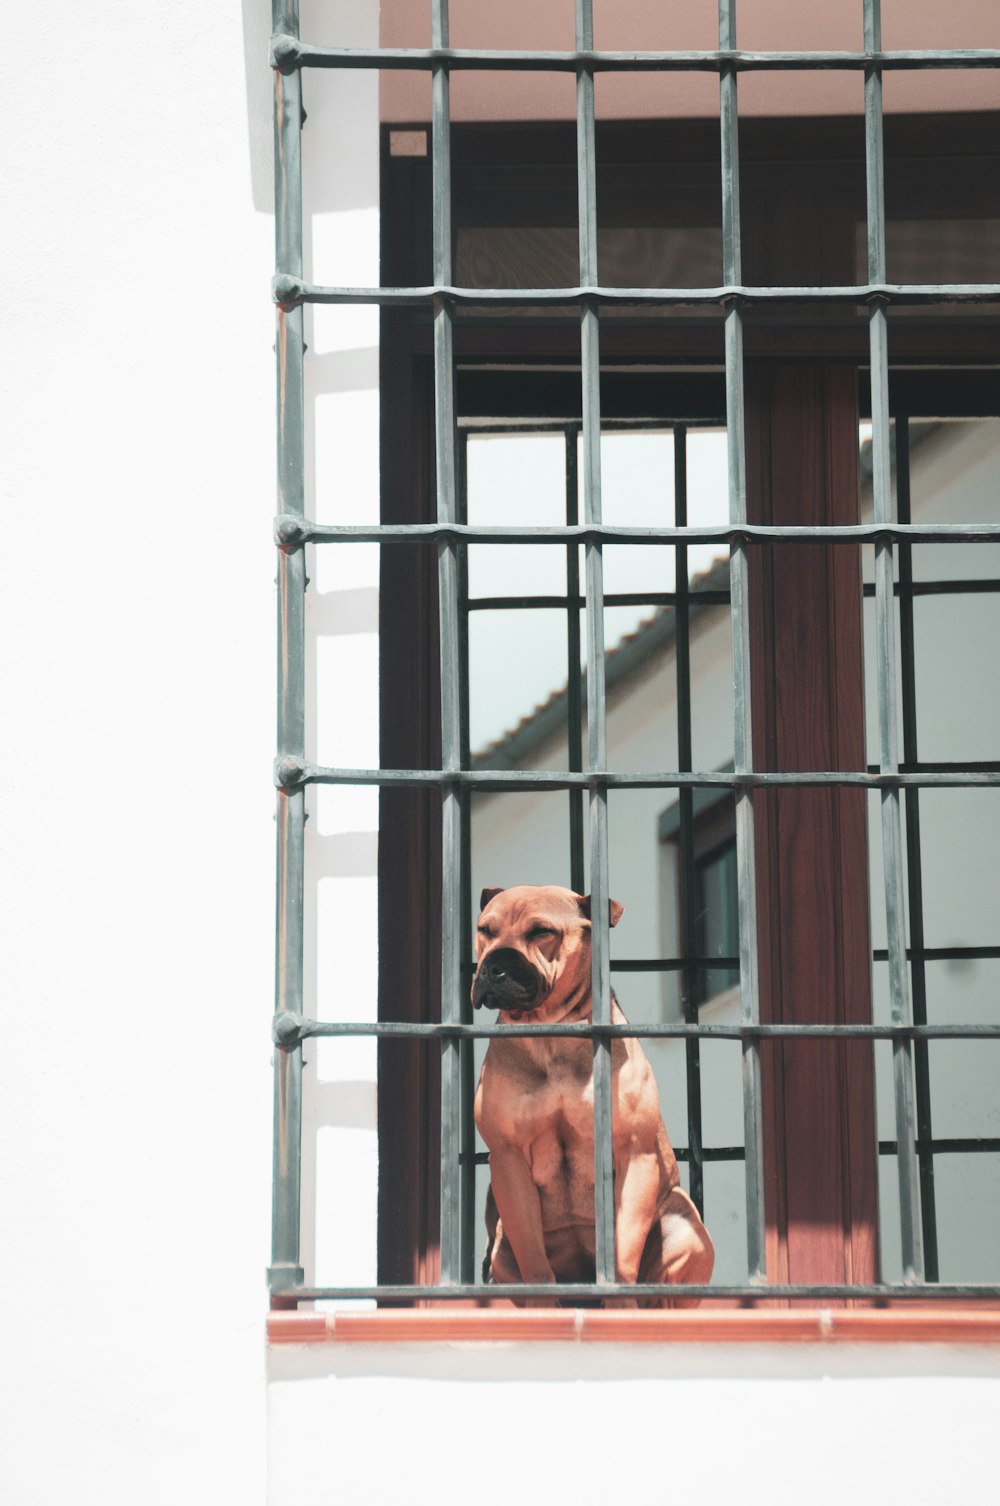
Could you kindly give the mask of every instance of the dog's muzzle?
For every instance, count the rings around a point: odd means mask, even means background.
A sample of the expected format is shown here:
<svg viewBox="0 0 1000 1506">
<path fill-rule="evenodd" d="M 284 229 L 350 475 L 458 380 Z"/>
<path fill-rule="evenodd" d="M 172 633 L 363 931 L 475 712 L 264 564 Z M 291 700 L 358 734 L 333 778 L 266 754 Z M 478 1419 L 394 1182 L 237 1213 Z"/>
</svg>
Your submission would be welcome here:
<svg viewBox="0 0 1000 1506">
<path fill-rule="evenodd" d="M 534 968 L 520 952 L 512 948 L 501 948 L 488 953 L 481 959 L 473 982 L 472 1001 L 475 1008 L 486 1007 L 506 1011 L 520 1011 L 534 1009 L 540 1004 L 544 995 L 544 982 Z"/>
</svg>

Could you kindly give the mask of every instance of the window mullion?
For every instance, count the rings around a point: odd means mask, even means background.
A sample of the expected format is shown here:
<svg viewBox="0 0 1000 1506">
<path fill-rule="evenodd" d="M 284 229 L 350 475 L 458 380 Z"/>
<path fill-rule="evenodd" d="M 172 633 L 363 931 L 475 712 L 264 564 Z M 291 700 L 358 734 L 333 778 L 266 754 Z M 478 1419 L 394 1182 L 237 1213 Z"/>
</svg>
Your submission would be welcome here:
<svg viewBox="0 0 1000 1506">
<path fill-rule="evenodd" d="M 913 1048 L 911 1040 L 899 1038 L 893 1044 L 895 1103 L 903 1272 L 908 1281 L 924 1279 L 915 1130 Z M 907 970 L 900 796 L 898 786 L 882 790 L 881 805 L 890 995 L 893 1023 L 912 1024 Z M 884 536 L 875 541 L 875 595 L 880 773 L 897 773 L 899 768 L 896 711 L 896 673 L 894 605 L 894 545 Z M 875 524 L 894 522 L 891 483 L 887 312 L 884 300 L 874 299 L 869 315 L 872 406 L 873 513 Z M 868 281 L 880 285 L 886 278 L 884 167 L 881 71 L 877 63 L 870 63 L 865 74 Z M 880 0 L 864 0 L 864 37 L 866 50 L 875 54 L 881 47 Z"/>
<path fill-rule="evenodd" d="M 567 579 L 567 733 L 568 769 L 579 773 L 583 767 L 582 733 L 583 705 L 581 657 L 579 546 L 570 543 L 566 549 Z M 583 790 L 569 789 L 570 887 L 580 894 L 585 888 L 584 821 Z M 565 429 L 566 524 L 574 527 L 579 523 L 578 426 L 572 425 Z"/>
<path fill-rule="evenodd" d="M 461 1056 L 458 1040 L 445 1038 L 441 1046 L 441 1186 L 440 1241 L 441 1280 L 444 1285 L 461 1280 L 461 1176 L 458 1152 L 461 1133 Z M 441 1022 L 454 1023 L 460 1019 L 461 959 L 462 800 L 458 784 L 445 781 L 442 796 Z M 461 766 L 458 542 L 452 536 L 438 541 L 438 576 L 442 771 L 452 774 Z M 447 525 L 457 522 L 453 326 L 451 306 L 443 296 L 436 295 L 433 305 L 435 448 L 438 524 Z M 435 286 L 442 287 L 451 283 L 450 82 L 447 64 L 438 59 L 432 67 L 433 259 Z M 435 49 L 448 47 L 448 0 L 432 0 L 432 36 Z"/>
<path fill-rule="evenodd" d="M 760 1048 L 756 1037 L 744 1039 L 742 1057 L 748 1259 L 750 1279 L 761 1278 L 765 1269 L 762 1094 Z M 735 805 L 740 931 L 741 1018 L 747 1025 L 760 1023 L 757 935 L 757 908 L 753 794 L 747 787 L 737 789 Z M 734 772 L 738 774 L 752 771 L 752 721 L 751 712 L 749 566 L 746 541 L 740 537 L 732 542 L 730 566 L 734 688 Z M 724 324 L 729 502 L 731 524 L 747 523 L 742 314 L 737 299 L 727 302 Z M 741 281 L 737 77 L 735 68 L 727 62 L 720 71 L 720 102 L 724 284 L 737 287 Z M 720 50 L 736 48 L 735 0 L 719 0 Z"/>
<path fill-rule="evenodd" d="M 460 1046 L 461 1178 L 460 1211 L 461 1237 L 461 1278 L 466 1284 L 474 1280 L 477 1253 L 478 1229 L 475 1206 L 476 1176 L 476 1130 L 474 1115 L 476 1076 L 473 1043 L 465 1040 Z M 460 690 L 459 707 L 461 768 L 471 766 L 469 680 L 469 591 L 467 546 L 460 545 L 458 560 Z M 461 854 L 459 928 L 460 967 L 469 956 L 467 948 L 474 929 L 471 878 L 472 863 L 471 792 L 464 787 L 460 793 L 461 831 Z M 458 520 L 464 524 L 468 523 L 468 432 L 460 431 L 457 442 Z M 471 1001 L 464 974 L 460 974 L 461 983 L 459 997 L 462 1019 L 468 1023 L 472 1017 Z"/>
<path fill-rule="evenodd" d="M 921 1220 L 924 1246 L 925 1278 L 937 1282 L 939 1273 L 930 1071 L 927 1041 L 916 1041 L 914 1047 L 914 1067 L 919 1155 Z M 919 790 L 909 789 L 904 792 L 908 907 L 913 1015 L 915 1023 L 927 1024 L 927 997 Z M 914 591 L 912 546 L 901 542 L 899 553 L 900 657 L 902 683 L 903 757 L 905 765 L 916 767 L 918 759 Z M 908 417 L 897 413 L 895 423 L 897 491 L 897 512 L 900 523 L 911 523 L 910 486 L 910 426 Z"/>
<path fill-rule="evenodd" d="M 693 792 L 690 788 L 678 791 L 680 906 L 682 954 L 685 960 L 681 972 L 682 1012 L 687 1023 L 698 1024 L 701 995 L 696 983 L 701 975 L 690 960 L 696 955 L 694 890 L 695 882 Z M 675 551 L 675 647 L 678 771 L 692 772 L 692 715 L 688 546 L 679 543 Z M 700 1054 L 700 1041 L 690 1037 L 685 1043 L 689 1181 L 690 1194 L 700 1215 L 704 1216 L 703 1151 Z M 683 423 L 673 427 L 675 513 L 674 522 L 678 528 L 687 528 L 687 429 Z"/>
<path fill-rule="evenodd" d="M 612 1064 L 610 1039 L 594 1038 L 594 1074 L 596 1280 L 607 1284 L 615 1280 L 613 1159 L 612 1154 Z M 608 820 L 606 786 L 593 784 L 590 790 L 590 876 L 592 939 L 592 999 L 594 1023 L 611 1022 L 609 937 Z M 604 642 L 603 551 L 601 541 L 589 539 L 586 546 L 586 608 L 588 761 L 591 771 L 604 772 L 607 766 Z M 583 64 L 578 67 L 576 101 L 580 287 L 594 287 L 598 281 L 594 72 Z M 599 317 L 596 300 L 584 298 L 581 307 L 581 362 L 585 523 L 601 523 L 601 470 Z M 593 46 L 592 0 L 576 0 L 576 49 L 589 52 Z"/>
</svg>

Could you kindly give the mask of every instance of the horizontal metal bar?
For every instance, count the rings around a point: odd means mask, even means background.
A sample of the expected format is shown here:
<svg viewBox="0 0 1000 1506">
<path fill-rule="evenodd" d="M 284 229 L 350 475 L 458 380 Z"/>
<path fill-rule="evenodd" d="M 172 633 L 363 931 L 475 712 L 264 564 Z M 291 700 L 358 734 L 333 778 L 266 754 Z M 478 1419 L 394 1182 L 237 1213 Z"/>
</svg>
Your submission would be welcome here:
<svg viewBox="0 0 1000 1506">
<path fill-rule="evenodd" d="M 612 959 L 611 970 L 620 974 L 637 975 L 680 972 L 686 967 L 708 971 L 733 971 L 739 966 L 739 957 L 715 955 L 711 957 Z M 989 946 L 907 947 L 905 953 L 906 959 L 927 962 L 959 960 L 1000 960 L 1000 945 Z M 463 975 L 471 981 L 477 964 L 471 960 L 463 965 Z M 889 959 L 885 948 L 873 950 L 873 962 L 883 962 Z"/>
<path fill-rule="evenodd" d="M 1000 1298 L 1000 1285 L 984 1283 L 957 1283 L 869 1284 L 853 1286 L 841 1284 L 757 1284 L 686 1285 L 674 1288 L 652 1283 L 614 1284 L 614 1297 L 664 1297 L 681 1296 L 687 1299 L 759 1300 L 800 1299 L 894 1301 L 898 1299 L 939 1299 L 953 1301 Z M 293 1286 L 277 1295 L 279 1305 L 305 1301 L 379 1300 L 383 1301 L 470 1300 L 483 1301 L 540 1297 L 556 1301 L 589 1300 L 609 1297 L 608 1284 L 578 1282 L 553 1285 L 530 1284 L 456 1285 Z"/>
<path fill-rule="evenodd" d="M 923 1138 L 918 1136 L 914 1143 L 917 1154 L 1000 1154 L 1000 1138 Z M 896 1141 L 880 1141 L 878 1146 L 879 1154 L 894 1155 L 898 1153 L 898 1145 Z"/>
<path fill-rule="evenodd" d="M 532 596 L 526 597 L 511 597 L 471 598 L 466 605 L 468 612 L 514 610 L 583 609 L 585 599 L 581 596 Z M 625 606 L 674 607 L 679 599 L 676 592 L 639 592 L 635 593 L 606 593 L 603 600 L 604 607 Z M 696 592 L 692 602 L 693 608 L 728 604 L 730 597 L 728 589 Z"/>
<path fill-rule="evenodd" d="M 741 542 L 824 542 L 857 546 L 891 539 L 923 544 L 954 543 L 1000 543 L 1000 523 L 927 523 L 921 524 L 875 523 L 851 525 L 789 526 L 742 523 L 703 527 L 630 527 L 591 523 L 587 524 L 540 526 L 480 526 L 469 524 L 418 524 L 370 525 L 322 524 L 290 514 L 281 514 L 273 521 L 276 545 L 286 551 L 311 543 L 339 542 L 378 543 L 461 541 L 478 545 L 602 543 L 639 546 L 648 544 L 671 545 L 717 544 L 721 546 Z"/>
<path fill-rule="evenodd" d="M 298 67 L 348 69 L 427 70 L 437 67 L 458 71 L 625 72 L 665 71 L 719 73 L 724 67 L 738 72 L 835 70 L 862 71 L 871 65 L 886 71 L 1000 67 L 1000 49 L 942 49 L 859 51 L 823 50 L 804 51 L 688 50 L 644 50 L 640 51 L 437 48 L 391 48 L 369 49 L 315 46 L 279 32 L 271 38 L 271 65 L 284 73 Z"/>
<path fill-rule="evenodd" d="M 899 597 L 933 597 L 945 595 L 962 595 L 995 594 L 1000 593 L 1000 578 L 977 578 L 907 582 L 904 587 L 898 580 L 894 585 L 894 596 Z M 875 596 L 875 587 L 873 583 L 863 585 L 863 595 L 867 598 Z"/>
<path fill-rule="evenodd" d="M 993 760 L 971 761 L 959 763 L 955 762 L 919 760 L 915 763 L 900 762 L 898 768 L 900 772 L 917 774 L 924 773 L 945 775 L 960 772 L 963 776 L 1000 772 L 1000 762 Z M 883 773 L 878 765 L 872 764 L 867 767 L 871 773 Z"/>
<path fill-rule="evenodd" d="M 743 1022 L 731 1025 L 676 1022 L 545 1024 L 485 1024 L 456 1022 L 410 1022 L 404 1021 L 324 1022 L 284 1013 L 274 1016 L 272 1036 L 277 1045 L 288 1048 L 309 1037 L 350 1038 L 367 1037 L 409 1039 L 481 1039 L 526 1037 L 564 1037 L 582 1039 L 707 1039 L 730 1040 L 803 1038 L 807 1039 L 938 1040 L 967 1039 L 1000 1041 L 1000 1025 L 980 1024 L 933 1025 L 852 1023 L 806 1024 Z"/>
<path fill-rule="evenodd" d="M 915 1143 L 918 1154 L 944 1155 L 953 1154 L 1000 1154 L 1000 1138 L 937 1138 L 923 1139 L 918 1137 Z M 733 1163 L 745 1160 L 745 1146 L 699 1147 L 698 1160 L 707 1163 Z M 689 1163 L 693 1157 L 689 1147 L 675 1144 L 672 1148 L 678 1163 Z M 897 1141 L 878 1141 L 878 1154 L 887 1156 L 896 1155 L 898 1151 Z M 472 1159 L 475 1165 L 489 1165 L 489 1152 L 474 1152 Z M 464 1152 L 460 1158 L 463 1163 L 466 1159 Z"/>
<path fill-rule="evenodd" d="M 708 970 L 731 971 L 739 968 L 739 956 L 731 957 L 716 956 L 708 957 L 689 956 L 680 958 L 636 959 L 613 959 L 611 965 L 612 971 L 628 974 L 637 974 L 681 971 L 685 968 Z"/>
<path fill-rule="evenodd" d="M 983 960 L 1000 958 L 1000 946 L 955 946 L 953 947 L 934 947 L 906 948 L 906 957 L 910 960 L 922 960 L 926 962 L 957 960 Z M 888 953 L 886 949 L 876 949 L 873 953 L 873 960 L 879 962 L 888 960 Z"/>
<path fill-rule="evenodd" d="M 612 959 L 612 971 L 628 974 L 636 974 L 680 971 L 686 966 L 697 969 L 727 971 L 739 966 L 739 957 L 715 955 L 711 957 Z M 991 946 L 907 947 L 905 953 L 908 960 L 938 961 L 959 960 L 983 960 L 1000 958 L 1000 945 Z M 877 949 L 872 953 L 874 961 L 887 961 L 886 949 Z M 476 965 L 470 961 L 467 974 L 471 977 Z"/>
<path fill-rule="evenodd" d="M 1000 300 L 1000 283 L 893 284 L 881 282 L 852 285 L 772 286 L 733 284 L 712 287 L 684 288 L 625 287 L 594 285 L 566 287 L 490 289 L 440 284 L 403 287 L 326 286 L 313 284 L 283 272 L 272 280 L 273 300 L 284 309 L 303 303 L 330 304 L 371 304 L 385 306 L 433 305 L 442 301 L 458 305 L 490 305 L 516 307 L 539 305 L 574 307 L 586 303 L 605 305 L 682 306 L 818 302 L 855 304 L 875 301 L 886 305 L 903 306 L 945 302 L 974 303 Z"/>
<path fill-rule="evenodd" d="M 700 1148 L 697 1158 L 699 1162 L 735 1163 L 745 1160 L 745 1148 L 741 1146 Z M 688 1163 L 692 1160 L 692 1153 L 689 1147 L 674 1145 L 672 1148 L 677 1162 Z M 484 1166 L 489 1164 L 489 1152 L 475 1152 L 472 1157 L 474 1164 Z M 466 1158 L 464 1152 L 459 1161 L 464 1162 Z"/>
<path fill-rule="evenodd" d="M 472 598 L 465 604 L 468 612 L 516 610 L 582 609 L 584 599 L 579 596 L 502 596 Z M 905 588 L 906 597 L 934 597 L 950 595 L 1000 594 L 1000 579 L 956 580 L 914 582 Z M 604 606 L 675 607 L 679 598 L 679 592 L 605 593 Z M 728 587 L 704 591 L 696 590 L 689 599 L 693 608 L 730 604 L 731 594 Z M 867 598 L 874 598 L 875 584 L 865 584 L 862 593 Z M 897 581 L 894 593 L 897 597 L 903 593 Z"/>
<path fill-rule="evenodd" d="M 507 415 L 488 422 L 484 414 L 458 418 L 458 428 L 472 437 L 496 438 L 507 435 L 518 436 L 528 433 L 532 435 L 559 434 L 579 435 L 582 431 L 582 420 L 571 418 L 553 419 L 519 418 Z M 712 416 L 678 418 L 668 413 L 654 412 L 644 416 L 612 418 L 602 414 L 601 433 L 627 432 L 639 430 L 645 433 L 670 433 L 675 425 L 681 423 L 689 430 L 713 429 L 717 430 L 725 427 L 725 413 Z"/>
<path fill-rule="evenodd" d="M 872 774 L 854 771 L 776 772 L 611 772 L 605 771 L 557 772 L 529 770 L 485 770 L 349 769 L 318 766 L 290 757 L 275 760 L 275 782 L 281 789 L 310 784 L 386 787 L 465 787 L 482 792 L 529 790 L 684 788 L 718 788 L 725 789 L 851 787 L 878 790 L 901 788 L 967 788 L 1000 786 L 1000 772 L 891 772 Z"/>
</svg>

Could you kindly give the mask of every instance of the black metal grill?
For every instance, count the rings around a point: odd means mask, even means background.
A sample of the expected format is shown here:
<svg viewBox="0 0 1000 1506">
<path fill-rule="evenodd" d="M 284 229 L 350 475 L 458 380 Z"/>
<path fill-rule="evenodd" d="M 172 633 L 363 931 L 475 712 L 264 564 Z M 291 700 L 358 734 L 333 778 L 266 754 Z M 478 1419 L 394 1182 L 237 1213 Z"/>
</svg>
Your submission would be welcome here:
<svg viewBox="0 0 1000 1506">
<path fill-rule="evenodd" d="M 412 1298 L 418 1288 L 393 1286 L 307 1288 L 299 1255 L 302 1041 L 317 1035 L 438 1040 L 441 1052 L 441 1277 L 422 1297 L 482 1296 L 463 1257 L 463 1221 L 472 1217 L 471 1041 L 499 1034 L 585 1036 L 594 1042 L 597 1281 L 559 1288 L 568 1299 L 605 1295 L 615 1279 L 611 1137 L 611 1040 L 617 1036 L 685 1040 L 689 1093 L 688 1148 L 692 1192 L 700 1204 L 702 1163 L 745 1158 L 749 1285 L 686 1289 L 686 1294 L 752 1297 L 765 1279 L 760 1041 L 791 1036 L 892 1041 L 897 1133 L 878 1149 L 898 1159 L 904 1285 L 767 1287 L 768 1295 L 812 1298 L 1000 1295 L 1000 1286 L 937 1283 L 932 1167 L 933 1155 L 955 1149 L 998 1150 L 1000 1141 L 933 1140 L 926 1043 L 944 1039 L 998 1040 L 1000 1026 L 927 1024 L 924 961 L 952 953 L 925 947 L 920 877 L 918 790 L 999 785 L 1000 764 L 926 765 L 917 760 L 912 599 L 931 590 L 996 590 L 995 581 L 914 583 L 909 554 L 914 543 L 1000 542 L 1000 526 L 910 522 L 908 419 L 896 416 L 898 515 L 893 513 L 886 311 L 893 306 L 1000 301 L 1000 284 L 890 284 L 886 276 L 881 76 L 892 69 L 1000 68 L 1000 50 L 882 51 L 878 0 L 863 0 L 864 48 L 857 52 L 743 52 L 736 45 L 736 0 L 719 0 L 719 48 L 708 52 L 595 52 L 590 0 L 576 0 L 576 49 L 564 52 L 458 50 L 449 47 L 447 0 L 432 0 L 432 48 L 362 50 L 311 46 L 299 39 L 297 0 L 273 0 L 275 77 L 279 462 L 278 882 L 272 1296 L 282 1302 L 324 1298 Z M 571 882 L 582 889 L 586 825 L 594 917 L 608 915 L 608 791 L 651 787 L 679 791 L 680 861 L 685 883 L 691 883 L 694 790 L 731 791 L 735 802 L 740 921 L 739 956 L 741 1024 L 705 1025 L 690 1002 L 682 1022 L 633 1026 L 612 1025 L 608 928 L 593 927 L 593 1025 L 548 1027 L 472 1025 L 463 1016 L 464 956 L 472 924 L 468 885 L 471 792 L 565 790 L 570 804 Z M 307 784 L 435 787 L 442 792 L 441 1022 L 331 1024 L 305 1018 L 303 1006 L 303 912 L 304 792 Z M 892 1022 L 887 1025 L 772 1025 L 761 1023 L 757 974 L 754 790 L 797 786 L 859 787 L 880 792 L 887 936 Z M 441 658 L 441 768 L 433 770 L 324 768 L 305 761 L 304 545 L 364 541 L 437 547 Z M 879 725 L 877 766 L 865 772 L 767 773 L 753 770 L 747 549 L 754 541 L 795 540 L 874 546 Z M 306 519 L 304 501 L 303 306 L 309 304 L 424 305 L 432 315 L 437 521 L 426 525 L 321 525 Z M 432 76 L 433 283 L 419 287 L 319 287 L 302 280 L 301 69 L 421 69 Z M 747 521 L 744 439 L 743 317 L 745 309 L 771 303 L 868 308 L 872 402 L 872 523 L 850 527 L 767 527 Z M 451 269 L 450 75 L 461 68 L 563 71 L 576 75 L 579 278 L 573 288 L 456 288 Z M 740 236 L 737 83 L 741 72 L 849 69 L 864 75 L 867 182 L 867 280 L 856 286 L 756 286 L 743 283 Z M 705 288 L 609 288 L 598 279 L 594 75 L 608 71 L 708 71 L 720 84 L 723 283 Z M 676 526 L 651 529 L 612 528 L 601 522 L 600 310 L 618 305 L 711 306 L 723 309 L 730 524 L 719 529 L 687 526 L 684 423 L 674 422 Z M 474 527 L 465 522 L 464 445 L 456 415 L 453 319 L 462 305 L 578 309 L 583 421 L 550 426 L 565 432 L 567 520 L 561 527 Z M 547 606 L 567 612 L 569 768 L 565 773 L 471 768 L 467 715 L 467 625 L 470 611 Z M 678 694 L 678 768 L 616 774 L 607 769 L 604 608 L 627 599 L 603 591 L 603 546 L 609 543 L 672 546 L 677 556 L 677 588 L 642 599 L 675 609 Z M 730 556 L 730 603 L 734 652 L 735 757 L 732 772 L 698 771 L 692 765 L 687 547 L 696 543 L 726 545 Z M 566 596 L 469 601 L 465 554 L 469 544 L 544 543 L 567 551 Z M 699 1042 L 737 1039 L 742 1047 L 744 1147 L 701 1148 Z M 620 967 L 691 971 L 699 962 L 688 927 L 682 957 Z M 897 653 L 894 602 L 899 597 L 903 696 L 902 757 L 896 720 Z M 579 607 L 585 609 L 586 678 L 580 673 Z M 623 1294 L 662 1295 L 662 1287 L 619 1287 Z M 578 579 L 578 546 L 585 549 L 585 580 Z M 1000 957 L 999 946 L 960 952 Z M 908 897 L 911 935 L 907 948 L 903 916 Z"/>
</svg>

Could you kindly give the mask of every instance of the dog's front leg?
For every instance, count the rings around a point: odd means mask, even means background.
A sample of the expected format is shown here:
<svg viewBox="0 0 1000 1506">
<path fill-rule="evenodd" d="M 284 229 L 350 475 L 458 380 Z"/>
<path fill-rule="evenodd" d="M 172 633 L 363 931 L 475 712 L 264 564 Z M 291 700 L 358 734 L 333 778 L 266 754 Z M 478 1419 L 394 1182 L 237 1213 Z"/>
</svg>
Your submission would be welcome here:
<svg viewBox="0 0 1000 1506">
<path fill-rule="evenodd" d="M 490 1174 L 492 1187 L 504 1234 L 514 1253 L 522 1281 L 527 1284 L 555 1284 L 556 1278 L 546 1254 L 539 1196 L 528 1164 L 518 1147 L 511 1146 L 490 1150 Z M 525 1306 L 552 1306 L 549 1298 L 524 1298 Z"/>
<path fill-rule="evenodd" d="M 656 1149 L 640 1150 L 630 1141 L 627 1153 L 615 1154 L 615 1241 L 616 1275 L 620 1282 L 630 1284 L 637 1282 L 641 1262 L 649 1232 L 655 1217 L 660 1187 L 660 1164 Z M 605 1306 L 634 1308 L 639 1304 L 634 1296 L 607 1299 Z"/>
</svg>

